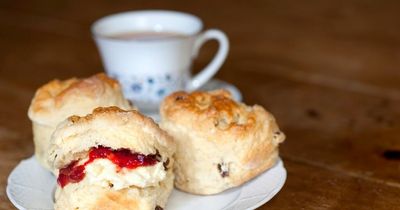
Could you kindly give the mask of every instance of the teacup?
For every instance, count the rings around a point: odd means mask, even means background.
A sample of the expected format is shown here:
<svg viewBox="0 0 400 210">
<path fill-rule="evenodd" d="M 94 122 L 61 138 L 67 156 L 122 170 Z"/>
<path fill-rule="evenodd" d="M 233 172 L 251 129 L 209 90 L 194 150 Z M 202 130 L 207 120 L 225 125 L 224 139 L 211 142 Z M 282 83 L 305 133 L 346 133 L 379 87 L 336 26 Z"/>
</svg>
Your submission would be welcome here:
<svg viewBox="0 0 400 210">
<path fill-rule="evenodd" d="M 170 93 L 179 90 L 193 91 L 202 86 L 214 76 L 225 60 L 229 49 L 229 43 L 225 34 L 219 30 L 211 29 L 202 32 L 203 23 L 197 16 L 181 12 L 157 10 L 148 11 L 135 11 L 120 13 L 104 17 L 94 23 L 92 27 L 92 32 L 98 47 L 107 73 L 112 77 L 118 79 L 123 88 L 124 95 L 143 111 L 152 112 L 158 109 L 159 104 L 164 97 Z M 219 42 L 219 48 L 214 58 L 200 73 L 192 77 L 190 71 L 193 59 L 197 56 L 199 50 L 205 42 L 214 39 Z"/>
</svg>

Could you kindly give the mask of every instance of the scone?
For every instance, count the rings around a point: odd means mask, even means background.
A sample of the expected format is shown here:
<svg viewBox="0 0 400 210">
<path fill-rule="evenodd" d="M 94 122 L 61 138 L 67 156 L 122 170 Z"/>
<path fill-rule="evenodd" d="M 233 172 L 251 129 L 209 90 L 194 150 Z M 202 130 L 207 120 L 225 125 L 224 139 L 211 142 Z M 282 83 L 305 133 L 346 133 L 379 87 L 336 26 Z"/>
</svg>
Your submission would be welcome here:
<svg viewBox="0 0 400 210">
<path fill-rule="evenodd" d="M 161 130 L 155 122 L 149 118 L 142 115 L 136 111 L 125 111 L 116 107 L 96 108 L 93 113 L 84 117 L 72 116 L 58 126 L 52 136 L 48 159 L 50 165 L 57 169 L 57 187 L 55 195 L 55 210 L 84 210 L 99 209 L 106 210 L 111 209 L 160 210 L 164 208 L 168 198 L 173 188 L 173 161 L 172 156 L 175 150 L 175 146 L 172 139 L 165 131 Z"/>
<path fill-rule="evenodd" d="M 44 85 L 37 90 L 29 108 L 28 115 L 32 122 L 33 128 L 33 136 L 35 148 L 35 156 L 44 167 L 48 169 L 46 153 L 49 143 L 49 139 L 57 124 L 64 120 L 71 115 L 85 115 L 92 112 L 92 109 L 103 106 L 117 106 L 127 110 L 132 108 L 128 101 L 123 96 L 119 83 L 115 80 L 108 77 L 103 73 L 100 73 L 85 79 L 78 79 L 74 78 L 62 81 L 58 80 L 54 80 Z"/>
<path fill-rule="evenodd" d="M 229 92 L 222 89 L 210 92 L 194 92 L 190 94 L 183 92 L 177 92 L 170 95 L 164 100 L 160 108 L 161 120 L 161 127 L 173 137 L 177 145 L 177 150 L 175 156 L 175 186 L 186 192 L 205 195 L 218 193 L 230 188 L 240 185 L 253 178 L 273 166 L 278 158 L 278 144 L 284 141 L 285 136 L 279 129 L 273 116 L 262 107 L 257 105 L 249 106 L 234 101 Z"/>
</svg>

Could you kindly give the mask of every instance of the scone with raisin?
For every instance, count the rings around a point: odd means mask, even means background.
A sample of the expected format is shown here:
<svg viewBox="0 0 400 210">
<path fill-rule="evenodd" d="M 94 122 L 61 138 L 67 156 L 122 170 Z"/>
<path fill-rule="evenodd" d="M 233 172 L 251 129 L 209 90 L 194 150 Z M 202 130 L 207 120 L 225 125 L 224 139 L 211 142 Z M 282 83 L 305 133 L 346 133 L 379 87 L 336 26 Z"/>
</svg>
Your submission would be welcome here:
<svg viewBox="0 0 400 210">
<path fill-rule="evenodd" d="M 278 159 L 278 144 L 284 141 L 285 137 L 278 127 L 274 117 L 262 107 L 257 105 L 250 106 L 234 101 L 229 92 L 222 90 L 207 92 L 194 92 L 190 94 L 185 92 L 177 92 L 170 95 L 164 100 L 160 108 L 161 120 L 161 127 L 173 137 L 177 145 L 177 150 L 175 156 L 175 186 L 186 192 L 205 195 L 218 193 L 227 189 L 243 184 L 273 166 Z"/>
<path fill-rule="evenodd" d="M 59 123 L 72 115 L 85 115 L 92 112 L 94 108 L 105 106 L 117 106 L 123 109 L 132 109 L 131 105 L 123 96 L 119 83 L 115 80 L 108 77 L 102 72 L 88 78 L 82 79 L 78 79 L 74 78 L 62 81 L 58 80 L 54 80 L 44 85 L 37 90 L 29 108 L 28 115 L 32 122 L 33 126 L 33 131 L 35 150 L 35 156 L 45 168 L 50 169 L 47 163 L 47 151 L 51 134 Z"/>
<path fill-rule="evenodd" d="M 158 210 L 163 209 L 173 188 L 173 161 L 172 156 L 175 150 L 175 146 L 172 139 L 165 131 L 161 130 L 155 122 L 149 118 L 142 115 L 136 111 L 125 111 L 116 107 L 96 108 L 93 113 L 83 117 L 75 116 L 70 117 L 59 125 L 53 134 L 49 152 L 48 161 L 57 171 L 57 187 L 55 195 L 55 210 L 98 209 L 115 209 Z"/>
</svg>

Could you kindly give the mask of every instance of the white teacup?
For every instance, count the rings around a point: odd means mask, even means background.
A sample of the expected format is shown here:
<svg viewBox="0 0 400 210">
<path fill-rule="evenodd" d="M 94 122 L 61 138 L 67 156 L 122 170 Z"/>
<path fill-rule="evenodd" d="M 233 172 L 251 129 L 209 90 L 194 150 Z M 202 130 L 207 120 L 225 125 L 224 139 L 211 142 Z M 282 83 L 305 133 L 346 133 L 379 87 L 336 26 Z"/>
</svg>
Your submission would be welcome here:
<svg viewBox="0 0 400 210">
<path fill-rule="evenodd" d="M 225 34 L 219 30 L 212 29 L 201 32 L 203 25 L 199 18 L 190 14 L 172 11 L 152 10 L 148 11 L 135 11 L 116 14 L 104 17 L 94 23 L 92 27 L 92 33 L 97 44 L 107 73 L 112 77 L 118 79 L 123 88 L 124 95 L 143 111 L 156 111 L 163 97 L 174 91 L 183 90 L 191 91 L 199 88 L 213 77 L 224 62 L 229 49 L 229 43 Z M 212 39 L 218 40 L 219 44 L 218 52 L 211 62 L 198 74 L 192 77 L 190 71 L 192 60 L 197 56 L 198 51 L 205 42 Z"/>
</svg>

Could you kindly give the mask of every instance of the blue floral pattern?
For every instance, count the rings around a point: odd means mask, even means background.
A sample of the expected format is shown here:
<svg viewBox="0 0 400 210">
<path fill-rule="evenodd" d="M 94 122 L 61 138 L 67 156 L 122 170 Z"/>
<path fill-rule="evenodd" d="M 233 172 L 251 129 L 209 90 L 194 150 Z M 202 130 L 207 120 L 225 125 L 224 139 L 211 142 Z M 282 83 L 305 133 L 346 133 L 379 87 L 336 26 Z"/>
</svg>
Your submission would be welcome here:
<svg viewBox="0 0 400 210">
<path fill-rule="evenodd" d="M 120 75 L 114 75 L 120 82 L 122 86 L 125 97 L 132 101 L 139 106 L 156 106 L 161 102 L 163 98 L 171 93 L 184 88 L 189 78 L 189 73 L 179 74 L 179 72 L 172 74 L 170 72 L 165 74 L 150 75 L 146 75 L 142 77 L 136 76 L 129 77 Z"/>
<path fill-rule="evenodd" d="M 142 88 L 141 84 L 138 83 L 134 83 L 131 87 L 132 91 L 137 92 L 139 92 L 143 89 Z"/>
<path fill-rule="evenodd" d="M 160 97 L 165 95 L 165 89 L 159 89 L 157 92 L 158 96 L 160 96 Z"/>
</svg>

